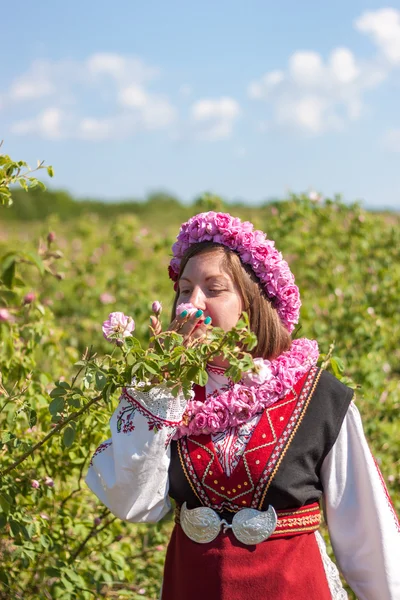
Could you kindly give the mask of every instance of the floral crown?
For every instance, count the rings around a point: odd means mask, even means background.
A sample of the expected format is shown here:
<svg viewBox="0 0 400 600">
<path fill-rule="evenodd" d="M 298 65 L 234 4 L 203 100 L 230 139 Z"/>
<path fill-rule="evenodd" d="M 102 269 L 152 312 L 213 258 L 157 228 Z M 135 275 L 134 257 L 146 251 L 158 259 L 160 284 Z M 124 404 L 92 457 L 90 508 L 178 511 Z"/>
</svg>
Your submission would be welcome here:
<svg viewBox="0 0 400 600">
<path fill-rule="evenodd" d="M 267 296 L 272 302 L 282 322 L 291 334 L 299 319 L 299 314 L 301 303 L 298 287 L 294 283 L 294 277 L 287 263 L 275 247 L 275 242 L 267 239 L 266 235 L 261 231 L 255 230 L 252 223 L 235 218 L 227 213 L 218 213 L 211 211 L 198 214 L 194 216 L 181 226 L 176 242 L 172 246 L 173 257 L 169 266 L 169 276 L 174 282 L 178 282 L 181 260 L 188 248 L 195 243 L 210 241 L 224 245 L 238 254 L 242 262 L 250 266 L 260 281 Z"/>
</svg>

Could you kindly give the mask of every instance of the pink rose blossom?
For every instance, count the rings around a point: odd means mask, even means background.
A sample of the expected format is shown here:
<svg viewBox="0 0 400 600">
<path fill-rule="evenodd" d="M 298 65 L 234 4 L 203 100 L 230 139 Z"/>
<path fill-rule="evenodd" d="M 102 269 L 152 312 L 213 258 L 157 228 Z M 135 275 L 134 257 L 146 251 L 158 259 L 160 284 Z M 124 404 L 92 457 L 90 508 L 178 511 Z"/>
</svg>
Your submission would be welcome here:
<svg viewBox="0 0 400 600">
<path fill-rule="evenodd" d="M 132 317 L 125 316 L 123 312 L 114 312 L 109 314 L 109 316 L 107 320 L 103 322 L 102 331 L 103 329 L 103 335 L 106 340 L 113 343 L 122 342 L 124 338 L 129 337 L 135 329 L 135 323 Z"/>
<path fill-rule="evenodd" d="M 0 311 L 0 322 L 7 322 L 12 320 L 12 316 L 8 310 L 4 308 L 1 308 Z"/>
<path fill-rule="evenodd" d="M 272 378 L 272 371 L 270 366 L 269 361 L 265 361 L 261 358 L 255 358 L 253 361 L 255 369 L 246 373 L 243 379 L 244 383 L 251 386 L 264 384 Z"/>
<path fill-rule="evenodd" d="M 176 308 L 176 315 L 179 316 L 180 314 L 186 310 L 188 313 L 190 315 L 194 313 L 198 310 L 192 303 L 180 303 Z"/>
</svg>

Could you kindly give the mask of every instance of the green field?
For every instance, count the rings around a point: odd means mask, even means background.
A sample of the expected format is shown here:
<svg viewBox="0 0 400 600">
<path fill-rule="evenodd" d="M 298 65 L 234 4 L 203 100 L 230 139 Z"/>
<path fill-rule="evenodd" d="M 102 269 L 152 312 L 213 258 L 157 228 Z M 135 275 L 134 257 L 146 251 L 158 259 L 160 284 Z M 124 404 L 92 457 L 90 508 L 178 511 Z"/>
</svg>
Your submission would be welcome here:
<svg viewBox="0 0 400 600">
<path fill-rule="evenodd" d="M 77 369 L 73 367 L 88 347 L 100 356 L 110 350 L 101 334 L 101 324 L 110 311 L 120 310 L 136 319 L 136 335 L 146 343 L 151 303 L 155 299 L 164 303 L 163 320 L 166 326 L 174 295 L 167 271 L 171 247 L 181 222 L 196 212 L 213 207 L 224 208 L 223 202 L 207 197 L 188 207 L 170 197 L 154 197 L 145 203 L 110 204 L 74 202 L 69 196 L 55 193 L 16 194 L 14 208 L 0 207 L 0 262 L 1 268 L 0 307 L 6 307 L 13 319 L 0 323 L 0 361 L 2 380 L 0 395 L 1 462 L 3 470 L 45 437 L 58 422 L 49 411 L 50 394 L 56 380 L 70 382 Z M 264 230 L 289 262 L 302 295 L 301 328 L 295 335 L 317 339 L 324 355 L 333 349 L 335 374 L 357 388 L 356 399 L 370 445 L 380 465 L 397 511 L 400 507 L 400 427 L 398 417 L 400 402 L 400 215 L 367 212 L 357 204 L 346 206 L 337 199 L 316 203 L 303 195 L 255 207 L 242 205 L 224 206 L 232 214 L 252 221 L 257 228 Z M 114 393 L 108 404 L 98 401 L 75 421 L 74 431 L 53 436 L 30 457 L 2 478 L 0 489 L 0 600 L 123 598 L 158 598 L 165 550 L 172 524 L 171 517 L 154 526 L 123 523 L 108 513 L 82 482 L 95 446 L 108 437 L 108 419 L 118 397 Z M 32 290 L 35 300 L 24 305 L 24 297 Z M 50 231 L 57 236 L 49 247 L 46 240 Z M 11 267 L 12 250 L 20 253 Z M 95 396 L 89 382 L 86 398 Z M 37 489 L 31 487 L 32 479 L 40 482 Z M 53 479 L 54 485 L 44 483 L 46 477 Z"/>
</svg>

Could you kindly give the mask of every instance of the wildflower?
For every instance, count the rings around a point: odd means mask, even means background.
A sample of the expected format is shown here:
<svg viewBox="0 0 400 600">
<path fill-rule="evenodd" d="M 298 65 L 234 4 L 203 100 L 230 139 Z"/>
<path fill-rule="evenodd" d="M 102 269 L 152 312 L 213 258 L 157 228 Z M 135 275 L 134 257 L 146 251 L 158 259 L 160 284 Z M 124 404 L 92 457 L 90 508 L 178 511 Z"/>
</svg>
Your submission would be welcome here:
<svg viewBox="0 0 400 600">
<path fill-rule="evenodd" d="M 52 478 L 48 476 L 46 476 L 44 480 L 44 484 L 49 487 L 54 487 L 54 482 Z"/>
<path fill-rule="evenodd" d="M 33 479 L 32 481 L 31 479 L 31 487 L 35 489 L 39 488 L 40 486 L 40 484 L 38 480 Z"/>
<path fill-rule="evenodd" d="M 124 338 L 131 335 L 135 328 L 135 323 L 132 317 L 128 317 L 121 312 L 114 312 L 109 314 L 109 316 L 107 320 L 103 322 L 102 330 L 105 339 L 113 343 L 122 342 Z"/>
<path fill-rule="evenodd" d="M 47 236 L 47 241 L 49 245 L 54 242 L 56 238 L 56 234 L 53 232 L 49 232 Z"/>
<path fill-rule="evenodd" d="M 162 311 L 162 304 L 158 301 L 154 301 L 152 304 L 152 310 L 156 316 L 160 315 Z"/>
<path fill-rule="evenodd" d="M 11 315 L 7 309 L 3 308 L 1 309 L 0 310 L 0 322 L 4 322 L 11 321 L 12 318 Z"/>
<path fill-rule="evenodd" d="M 319 193 L 314 190 L 313 190 L 309 192 L 309 199 L 314 202 L 318 203 L 321 202 L 322 198 L 322 197 Z"/>
<path fill-rule="evenodd" d="M 115 303 L 116 299 L 113 295 L 107 292 L 105 292 L 100 295 L 100 302 L 103 304 L 111 304 Z"/>
<path fill-rule="evenodd" d="M 31 292 L 29 292 L 24 296 L 23 303 L 25 305 L 30 304 L 35 301 L 36 297 L 35 293 Z"/>
</svg>

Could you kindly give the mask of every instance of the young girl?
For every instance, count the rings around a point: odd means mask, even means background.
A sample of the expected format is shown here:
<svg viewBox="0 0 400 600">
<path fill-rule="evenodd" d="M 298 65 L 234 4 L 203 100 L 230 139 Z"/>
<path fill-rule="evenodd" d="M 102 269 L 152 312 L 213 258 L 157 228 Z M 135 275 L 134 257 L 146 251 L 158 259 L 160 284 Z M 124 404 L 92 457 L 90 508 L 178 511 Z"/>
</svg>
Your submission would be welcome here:
<svg viewBox="0 0 400 600">
<path fill-rule="evenodd" d="M 90 488 L 117 517 L 133 522 L 158 522 L 170 509 L 170 496 L 176 501 L 176 523 L 167 552 L 161 600 L 341 600 L 347 598 L 334 564 L 329 559 L 319 530 L 322 504 L 338 566 L 359 600 L 400 600 L 400 526 L 378 468 L 369 450 L 356 406 L 352 401 L 353 392 L 327 372 L 317 368 L 318 348 L 316 342 L 304 338 L 291 341 L 291 334 L 299 318 L 300 298 L 292 273 L 273 243 L 251 224 L 221 213 L 208 212 L 197 215 L 181 226 L 169 270 L 176 292 L 173 314 L 177 305 L 190 302 L 198 310 L 194 313 L 184 309 L 172 322 L 170 328 L 182 334 L 187 342 L 194 337 L 205 336 L 210 325 L 230 330 L 246 310 L 259 343 L 253 352 L 258 373 L 250 373 L 235 385 L 223 375 L 227 366 L 219 356 L 208 367 L 209 380 L 205 388 L 194 386 L 192 399 L 187 403 L 183 396 L 173 397 L 166 386 L 157 386 L 147 393 L 125 389 L 111 421 L 112 438 L 97 449 L 86 480 Z M 152 323 L 158 333 L 161 329 L 158 320 Z"/>
</svg>

